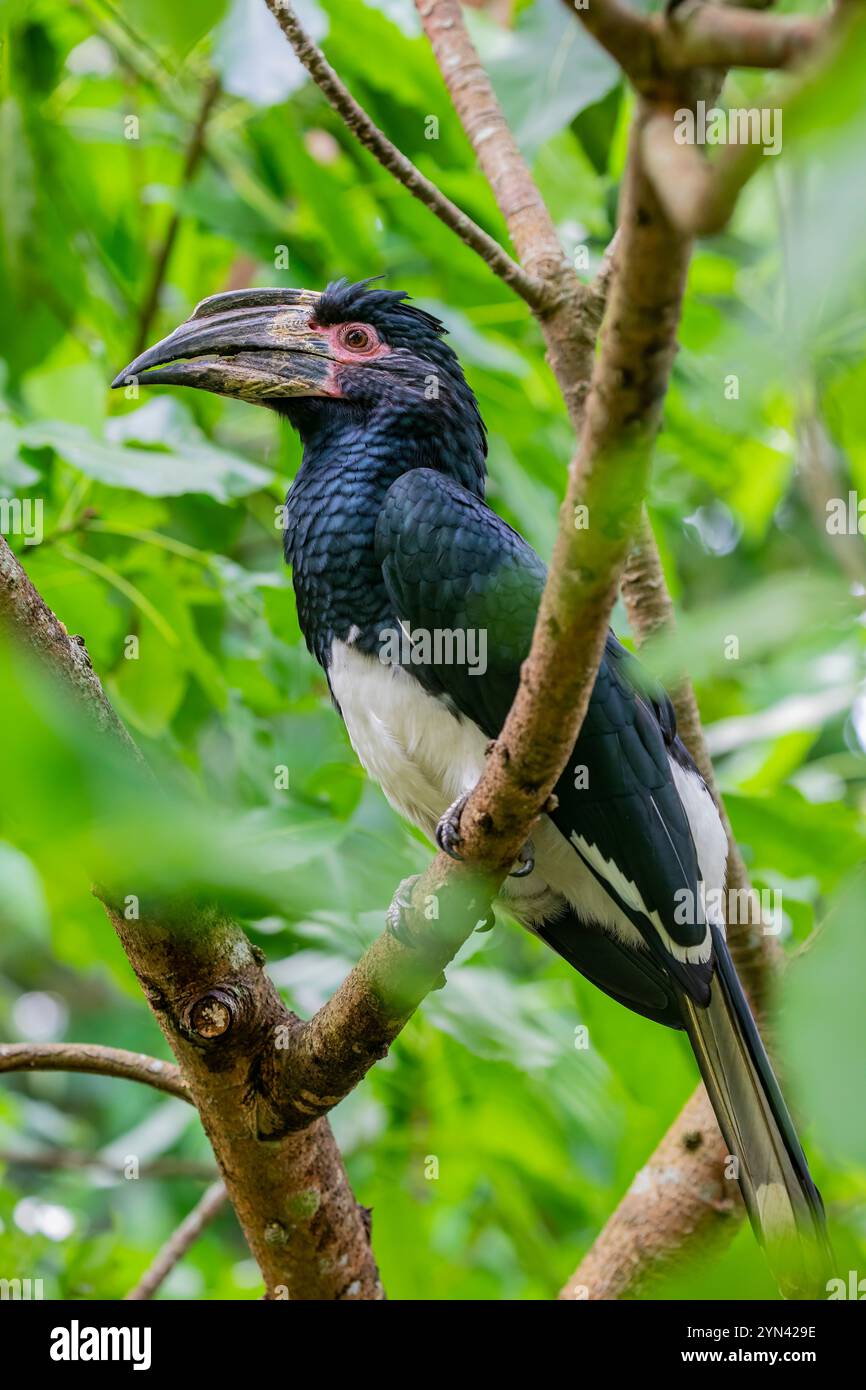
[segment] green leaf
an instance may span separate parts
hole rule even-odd
[[[558,0],[539,0],[521,13],[513,30],[504,32],[470,10],[466,15],[507,118],[524,153],[533,155],[545,141],[569,125],[579,112],[596,102],[621,81],[620,69]]]
[[[126,0],[123,13],[128,23],[160,48],[168,46],[177,57],[182,58],[222,18],[227,0],[184,0],[183,5],[170,0]]]
[[[48,446],[80,472],[111,487],[126,488],[149,496],[164,497],[201,492],[223,503],[270,485],[272,473],[206,440],[176,400],[159,396],[128,416],[113,417],[106,425],[106,442],[102,442],[81,427],[56,423],[26,425],[20,435],[23,446],[34,448]],[[154,444],[152,448],[136,447],[125,440]]]
[[[863,1007],[862,983],[866,975],[866,934],[863,929],[866,880],[861,872],[841,889],[816,939],[810,943],[804,955],[794,960],[782,979],[779,1030],[786,1061],[785,1074],[795,1086],[803,1112],[809,1115],[818,1143],[829,1156],[866,1165],[866,1108],[857,1101],[863,1080],[863,1060],[866,1055],[866,1011]]]
[[[39,873],[30,859],[13,845],[0,839],[0,931],[12,935],[45,937],[48,925],[48,912],[46,900]]]

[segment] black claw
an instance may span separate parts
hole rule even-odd
[[[401,914],[397,921],[389,917],[387,925],[389,933],[404,946],[410,949],[414,949],[415,944],[411,934],[405,924]]]
[[[441,851],[457,862],[463,862],[463,857],[457,848],[462,842],[460,832],[460,819],[466,803],[466,796],[462,796],[450,806],[438,822],[435,833],[436,842]]]
[[[475,931],[481,933],[490,931],[494,928],[496,921],[494,912],[490,911],[484,919],[475,927]]]
[[[438,848],[445,853],[448,857],[457,862],[463,862],[463,857],[453,846],[453,840],[448,830],[440,830],[438,826],[435,837]]]
[[[535,865],[534,858],[530,857],[522,863],[520,868],[510,872],[509,877],[521,878],[526,877],[534,871]]]
[[[534,854],[531,841],[527,841],[522,850],[518,860],[520,867],[512,870],[509,875],[509,877],[521,878],[526,877],[532,873],[535,867],[535,863]]]
[[[402,882],[398,887],[386,916],[387,928],[390,934],[403,945],[413,950],[416,944],[406,921],[406,914],[412,909],[412,892],[418,876],[416,875]]]

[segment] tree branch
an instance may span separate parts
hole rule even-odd
[[[762,163],[763,147],[759,144],[729,146],[718,160],[710,163],[697,145],[677,142],[673,109],[659,107],[645,130],[644,156],[647,168],[672,223],[685,233],[694,236],[707,236],[719,232],[728,222],[744,185]]]
[[[692,1247],[699,1245],[702,1257],[708,1258],[735,1233],[743,1210],[735,1181],[724,1178],[727,1152],[705,1089],[698,1088],[646,1164],[641,1169],[586,1256],[560,1293],[560,1300],[608,1301],[638,1295],[650,1282],[677,1265],[686,1239]]]
[[[786,68],[796,64],[811,51],[825,28],[825,21],[801,16],[773,16],[737,8],[725,8],[698,0],[688,0],[663,14],[655,16],[657,51],[662,65],[673,72],[702,67],[752,67],[768,69]]]
[[[299,59],[323,94],[361,144],[402,184],[487,263],[496,275],[510,285],[521,298],[534,309],[541,310],[547,303],[546,285],[514,261],[502,247],[449,199],[382,133],[354,98],[328,63],[324,55],[303,28],[287,0],[266,0],[267,5]]]
[[[138,1081],[173,1096],[190,1101],[190,1093],[178,1067],[171,1063],[139,1053],[95,1044],[61,1043],[32,1043],[0,1044],[0,1072],[33,1071],[68,1071],[118,1077]]]
[[[719,233],[729,221],[743,187],[761,165],[764,147],[759,141],[729,145],[716,161],[709,162],[695,144],[679,143],[675,137],[674,109],[689,104],[680,88],[663,97],[655,119],[647,127],[644,154],[649,172],[671,220],[685,234],[703,236]],[[754,67],[803,66],[804,73],[795,90],[773,100],[782,111],[794,111],[797,102],[823,74],[841,48],[848,28],[863,17],[852,8],[838,7],[829,18],[816,21],[760,15],[699,4],[689,5],[685,32],[696,23],[700,41],[688,50],[689,60],[679,71],[689,68],[699,74],[698,64],[710,62],[705,53],[714,42],[717,68],[747,64],[742,52],[737,55],[735,44],[721,41],[726,32],[752,35]],[[757,41],[757,34],[765,34],[766,52]],[[725,29],[735,19],[737,29]],[[674,10],[669,25],[681,11]],[[786,61],[770,62],[773,55]]]
[[[121,1165],[107,1161],[104,1156],[63,1149],[44,1149],[25,1151],[0,1149],[0,1165],[23,1168],[29,1172],[80,1171],[93,1171],[118,1182],[125,1181]],[[154,1180],[187,1179],[210,1182],[217,1176],[215,1165],[179,1158],[161,1158],[139,1165],[137,1178]]]
[[[575,11],[585,27],[616,61],[637,91],[650,99],[664,99],[680,75],[702,68],[726,69],[733,67],[784,68],[793,66],[811,51],[826,26],[824,21],[796,16],[771,16],[751,10],[704,3],[704,0],[686,0],[653,16],[642,15],[619,0],[593,0],[585,7]],[[565,0],[567,7],[574,11],[573,0]]]
[[[125,1301],[144,1301],[150,1299],[199,1237],[203,1231],[224,1207],[228,1199],[224,1185],[219,1181],[209,1187],[196,1205],[161,1248],[137,1284],[125,1297]]]
[[[354,1200],[330,1126],[323,1120],[277,1143],[264,1143],[256,1124],[256,1064],[261,1051],[269,1051],[278,1027],[291,1032],[300,1022],[286,1010],[262,966],[262,959],[237,925],[211,907],[182,903],[149,909],[143,901],[140,921],[127,921],[119,904],[105,906],[145,995],[178,1062],[209,1139],[247,1242],[263,1273],[269,1297],[285,1290],[292,1300],[367,1300],[383,1298],[364,1213]],[[42,600],[5,541],[0,536],[0,625],[69,686],[99,731],[109,734],[140,769],[140,756],[110,706],[80,639],[73,639]]]

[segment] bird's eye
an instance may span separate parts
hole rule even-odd
[[[342,326],[339,334],[339,338],[342,345],[354,353],[360,353],[372,351],[379,344],[374,331],[365,325],[353,324]]]

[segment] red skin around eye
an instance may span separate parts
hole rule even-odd
[[[389,345],[381,341],[375,331],[368,325],[359,323],[332,325],[323,330],[328,339],[332,355],[336,361],[346,365],[374,361],[390,353],[391,349]],[[353,328],[362,329],[370,341],[369,345],[355,351],[344,340],[344,335]]]

